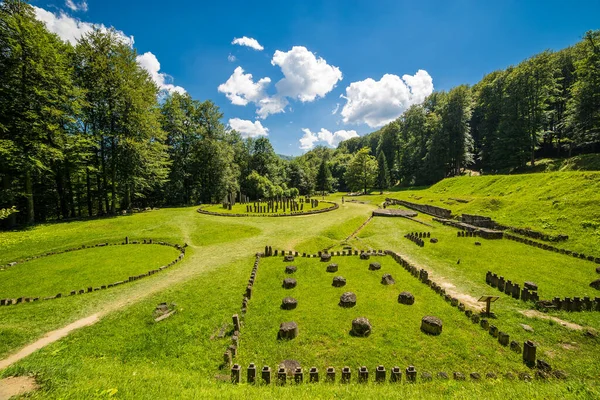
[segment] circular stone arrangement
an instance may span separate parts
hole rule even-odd
[[[128,279],[96,287],[88,286],[87,288],[70,291],[70,295],[77,295],[107,289],[138,280],[155,274],[176,264],[184,258],[187,245],[182,246],[177,244],[173,244],[161,241],[154,241],[153,239],[133,240],[131,242],[127,236],[124,241],[119,243],[101,243],[94,245],[82,245],[79,247],[58,251],[53,251],[36,256],[32,256],[9,263],[7,267],[13,267],[16,265],[46,257],[88,249],[95,248],[112,246],[142,244],[157,245],[172,247],[176,249],[180,252],[177,258],[176,258],[168,264],[142,274],[128,277]],[[29,297],[7,298],[0,299],[0,306],[16,305],[16,304],[33,302],[41,300],[51,300],[64,297],[62,293],[59,293],[54,296],[44,297]]]
[[[296,287],[297,283],[296,279],[290,278],[285,278],[283,281],[282,287],[286,289],[291,289]]]
[[[600,279],[593,281],[589,286],[597,290],[600,290]]]
[[[291,310],[296,308],[297,306],[297,301],[295,298],[291,297],[287,297],[283,299],[282,302],[281,308],[285,310]]]
[[[327,262],[331,261],[331,254],[327,253],[322,253],[320,257],[321,262]]]
[[[360,259],[363,260],[369,260],[370,258],[370,254],[366,253],[361,253],[360,255]]]
[[[255,213],[227,211],[228,210],[222,208],[222,205],[211,204],[202,206],[197,209],[197,212],[201,214],[216,216],[233,217],[282,217],[297,216],[319,214],[339,209],[339,204],[332,202],[323,200],[319,200],[319,203],[327,203],[329,207],[313,210],[292,211],[285,213]],[[207,208],[218,208],[219,211],[212,211]]]
[[[337,287],[342,287],[346,285],[346,280],[344,277],[340,276],[337,276],[333,278],[332,286]]]
[[[382,277],[381,283],[384,285],[391,285],[395,284],[395,280],[393,278],[390,274],[384,274]]]
[[[297,271],[297,267],[292,265],[288,265],[290,266],[286,266],[285,271],[285,273],[290,274],[291,274]]]
[[[381,264],[377,262],[373,262],[369,264],[369,270],[373,271],[382,269],[381,268]]]
[[[432,316],[426,316],[422,318],[421,329],[424,332],[431,335],[440,335],[442,332],[442,320],[436,317]]]
[[[409,292],[403,291],[405,292],[401,292],[398,297],[398,302],[401,304],[410,305],[414,304],[414,302],[415,300],[413,295]]]
[[[278,339],[281,340],[290,340],[296,338],[298,335],[299,331],[297,323],[292,321],[293,322],[285,322],[280,324],[280,326],[278,334]]]
[[[355,294],[351,292],[346,292],[341,295],[339,303],[339,306],[346,308],[350,308],[355,306],[356,304],[357,299],[356,298],[356,294]]]
[[[370,335],[372,327],[368,319],[364,317],[358,317],[352,321],[352,326],[351,335],[361,337],[366,337]]]
[[[328,265],[326,271],[331,273],[339,271],[338,270],[338,264],[333,263]]]
[[[284,258],[284,262],[293,262],[295,258],[294,257],[294,256],[290,254],[291,255],[285,255]]]

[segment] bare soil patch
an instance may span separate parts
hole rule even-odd
[[[33,377],[23,376],[17,377],[10,377],[0,380],[0,400],[7,400],[14,396],[21,395],[33,391],[37,390],[39,387],[37,383]]]

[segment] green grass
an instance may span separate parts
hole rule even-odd
[[[255,213],[254,211],[250,212],[247,211],[247,205],[254,207],[254,202],[247,204],[237,203],[233,205],[231,210],[220,205],[211,205],[200,207],[205,211],[216,213],[229,214],[244,214],[250,216],[279,215],[294,215],[288,206],[285,211],[281,207],[276,211],[263,213],[259,212]],[[333,204],[326,202],[320,202],[316,207],[312,207],[310,203],[304,203],[303,210],[299,210],[294,213],[298,213],[322,210],[333,208]],[[266,202],[259,202],[258,204],[262,207],[266,207],[268,203]]]
[[[0,278],[3,284],[0,290],[0,298],[35,297],[44,297],[59,294],[67,295],[71,290],[87,289],[89,287],[98,287],[119,281],[127,280],[129,276],[138,275],[160,267],[167,264],[175,259],[179,253],[176,249],[167,246],[149,245],[136,245],[96,247],[44,257],[22,263],[0,270]]]
[[[557,172],[534,175],[466,177],[446,180],[429,188],[394,191],[355,198],[368,204],[341,203],[341,193],[328,197],[341,205],[335,212],[289,218],[229,218],[198,214],[195,207],[166,209],[122,217],[41,225],[19,231],[0,233],[0,264],[45,252],[108,241],[122,241],[125,236],[189,244],[184,261],[152,277],[105,291],[0,309],[0,356],[4,357],[47,333],[75,320],[96,313],[102,317],[99,323],[75,332],[0,372],[1,376],[34,375],[42,387],[31,398],[211,398],[499,398],[600,398],[598,380],[600,339],[585,334],[586,329],[600,329],[600,313],[553,313],[555,317],[581,324],[585,330],[571,330],[553,321],[527,317],[521,313],[532,305],[505,296],[485,284],[485,272],[489,269],[515,281],[534,280],[540,287],[540,296],[590,295],[589,281],[596,278],[595,264],[506,240],[490,241],[481,239],[481,248],[473,245],[475,239],[456,237],[456,230],[434,223],[432,228],[401,218],[375,218],[348,243],[354,248],[392,249],[429,270],[433,279],[445,282],[449,290],[475,297],[488,293],[502,296],[493,308],[498,317],[494,324],[520,342],[529,338],[538,344],[538,357],[567,372],[569,380],[527,383],[502,379],[477,383],[436,380],[415,385],[318,385],[255,387],[225,383],[229,371],[219,369],[229,339],[213,337],[224,326],[231,330],[231,315],[238,312],[255,253],[266,246],[312,253],[332,246],[336,251],[387,196],[451,208],[456,215],[463,212],[490,215],[502,223],[571,236],[561,247],[598,255],[600,218],[600,173]],[[371,371],[379,364],[407,366],[411,362],[421,371],[499,372],[524,370],[518,356],[505,349],[388,258],[377,258],[396,279],[396,286],[384,287],[378,282],[384,271],[372,274],[362,268],[362,263],[349,257],[333,258],[348,281],[347,288],[335,289],[329,286],[332,274],[323,273],[325,263],[297,258],[299,286],[293,291],[300,301],[299,309],[285,312],[278,308],[282,297],[290,293],[279,287],[285,265],[280,259],[263,260],[245,323],[238,362],[269,363],[272,367],[283,358],[300,358],[304,366],[368,366]],[[297,341],[278,343],[274,336],[281,318],[297,314],[301,332]],[[426,337],[415,327],[424,313],[438,314],[444,321],[444,331],[440,337]],[[350,321],[360,313],[370,318],[375,326],[370,338],[349,337]],[[176,302],[178,313],[159,324],[152,322],[152,312],[157,302]],[[420,248],[402,236],[409,231],[430,231],[441,241]],[[353,288],[360,301],[354,309],[342,310],[337,307],[337,292]],[[413,310],[407,314],[396,301],[397,293],[406,287],[418,297]],[[64,290],[74,289],[79,274],[69,274]],[[68,254],[87,261],[88,250]],[[26,283],[25,274],[14,279],[23,288]],[[526,332],[520,324],[531,326],[535,332]],[[430,217],[419,215],[419,219],[432,224]],[[56,255],[45,260],[51,267]],[[65,264],[82,265],[72,259]],[[49,272],[40,267],[37,275]],[[466,204],[450,198],[466,199]],[[1,280],[0,291],[7,285]]]
[[[381,195],[377,194],[347,198],[376,205],[381,204],[388,197],[424,204],[429,204],[449,209],[456,215],[464,213],[488,216],[505,225],[534,229],[551,235],[564,234],[569,235],[569,240],[554,244],[559,247],[600,257],[600,172],[548,172],[550,173],[515,175],[466,176],[446,179],[428,188],[410,188],[385,192]],[[343,194],[335,194],[329,198],[339,200]],[[466,204],[455,199],[467,201]]]
[[[328,366],[335,366],[338,370],[347,365],[354,369],[364,365],[373,367],[377,365],[414,365],[421,371],[438,372],[461,371],[466,374],[474,371],[499,373],[523,368],[519,355],[499,345],[496,340],[482,330],[428,287],[420,282],[397,264],[391,257],[371,257],[370,261],[360,260],[358,256],[339,256],[331,260],[340,266],[337,273],[326,273],[326,264],[314,258],[298,258],[292,263],[283,263],[281,257],[264,258],[261,262],[241,337],[240,361],[242,366],[254,361],[258,366],[271,365],[274,369],[283,359],[297,359],[305,368],[316,366],[323,370]],[[420,331],[421,318],[427,315],[437,316],[443,320],[443,333],[438,336],[430,336]],[[349,333],[353,319],[361,316],[367,317],[374,329],[368,338],[353,337]],[[287,341],[277,340],[279,323],[293,321],[298,323],[300,333],[296,339]],[[351,308],[343,308],[338,305],[340,294],[351,291],[357,295],[357,305]],[[397,298],[401,291],[410,291],[415,297],[415,303],[411,306],[399,304]],[[298,299],[298,307],[293,310],[280,310],[281,299],[288,296]],[[298,286],[293,289],[285,289],[280,286],[285,277],[297,278]],[[397,284],[386,286],[380,283],[383,273],[391,273]],[[332,287],[332,278],[338,275],[347,278],[346,287]],[[289,276],[283,271],[286,264],[295,264],[299,270]],[[369,262],[379,262],[383,267],[378,271],[368,271]]]

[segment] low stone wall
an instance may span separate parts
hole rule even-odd
[[[583,253],[579,253],[557,247],[543,243],[537,242],[533,240],[505,233],[504,236],[506,239],[513,240],[517,242],[525,244],[545,250],[554,252],[593,262],[600,265],[600,257],[596,257],[591,255],[587,255]]]
[[[504,278],[504,277],[488,271],[486,274],[486,284],[516,299],[520,299],[524,301],[529,301],[536,302],[540,300],[537,292],[537,285],[534,290],[525,283],[521,289],[520,285]]]
[[[542,360],[538,360],[537,364],[530,365],[536,369],[530,372],[521,372],[517,373],[507,372],[499,376],[494,372],[481,373],[477,372],[464,373],[459,371],[448,372],[442,371],[435,373],[425,371],[419,372],[415,366],[411,365],[405,368],[394,366],[387,370],[384,365],[379,365],[370,371],[366,365],[354,369],[346,366],[338,370],[334,366],[329,366],[321,373],[316,366],[311,367],[305,371],[301,366],[289,371],[284,367],[272,368],[266,365],[259,369],[255,363],[250,363],[244,372],[240,364],[234,364],[230,370],[231,382],[235,384],[246,383],[252,385],[274,385],[283,386],[290,384],[317,383],[322,381],[327,383],[352,384],[350,383],[368,384],[372,382],[380,384],[386,383],[399,384],[404,380],[408,383],[439,381],[447,381],[451,378],[457,381],[479,381],[483,379],[496,380],[503,378],[511,381],[518,378],[523,381],[555,379],[567,379],[566,372],[559,370],[552,370],[549,364]],[[524,343],[528,358],[532,355],[534,360],[536,353],[536,345],[529,341]]]
[[[390,198],[386,198],[386,202],[390,204],[399,205],[418,211],[437,217],[444,218],[451,218],[452,214],[451,210],[431,205],[422,204],[414,203],[402,200],[394,199]]]
[[[600,311],[600,297],[591,298],[589,297],[572,297],[574,298],[567,297],[563,298],[555,297],[551,300],[541,300],[536,303],[536,308],[545,311],[551,310],[552,309],[572,312],[593,311]]]
[[[462,222],[475,226],[484,228],[493,229],[497,226],[495,223],[490,217],[480,216],[478,215],[462,214],[461,219]]]
[[[265,246],[265,253],[257,253],[255,256],[255,260],[242,301],[240,312],[241,313],[232,315],[233,332],[231,335],[231,343],[227,348],[223,355],[223,367],[230,367],[233,361],[233,359],[237,357],[239,347],[242,324],[242,319],[247,312],[249,302],[252,297],[254,284],[256,280],[257,273],[261,257],[268,255],[270,246]]]
[[[433,220],[442,224],[460,229],[469,234],[465,235],[461,235],[459,231],[457,236],[462,237],[470,237],[474,235],[487,239],[502,239],[504,234],[502,231],[495,230],[486,228],[480,227],[463,222],[448,219],[440,218],[434,218]]]
[[[503,225],[497,224],[497,229],[508,230],[519,235],[528,237],[533,239],[551,242],[559,242],[568,240],[569,236],[564,234],[550,235],[527,228],[521,228]]]
[[[24,297],[0,299],[0,306],[14,305],[24,303],[35,302],[41,300],[51,300],[64,297],[83,294],[101,290],[107,289],[138,280],[155,274],[174,265],[183,259],[185,255],[186,244],[182,246],[177,244],[173,244],[162,241],[155,241],[152,239],[144,239],[141,241],[130,241],[127,236],[124,241],[120,243],[111,243],[107,242],[94,245],[83,245],[79,247],[45,253],[40,255],[30,257],[9,263],[6,267],[12,267],[19,264],[45,257],[97,247],[113,246],[118,245],[151,244],[173,247],[180,251],[179,256],[168,264],[142,274],[128,277],[128,279],[96,287],[91,286],[81,289],[72,290],[67,294],[59,293],[55,296],[43,297]]]
[[[336,210],[340,207],[337,203],[323,200],[318,201],[324,203],[332,204],[332,206],[324,209],[319,210],[303,211],[297,211],[284,214],[264,214],[242,213],[223,213],[208,211],[202,208],[210,206],[210,205],[201,206],[201,207],[197,209],[197,212],[201,214],[216,216],[233,217],[284,217],[297,216],[318,214]]]
[[[373,211],[372,215],[374,216],[391,217],[397,217],[412,218],[417,217],[418,213],[414,211],[398,209],[378,209]]]

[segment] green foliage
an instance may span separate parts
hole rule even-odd
[[[348,166],[344,176],[346,182],[351,190],[362,190],[366,194],[368,188],[374,185],[377,174],[377,160],[370,154],[371,150],[365,147],[358,151],[353,157]]]
[[[332,177],[331,172],[326,159],[324,158],[321,162],[318,173],[316,179],[316,187],[323,195],[327,192],[332,191]]]
[[[387,189],[390,185],[390,177],[387,160],[385,154],[382,150],[377,157],[378,170],[377,175],[377,186],[380,190]]]
[[[8,218],[10,215],[15,213],[18,212],[14,206],[8,209],[0,209],[0,220]]]

